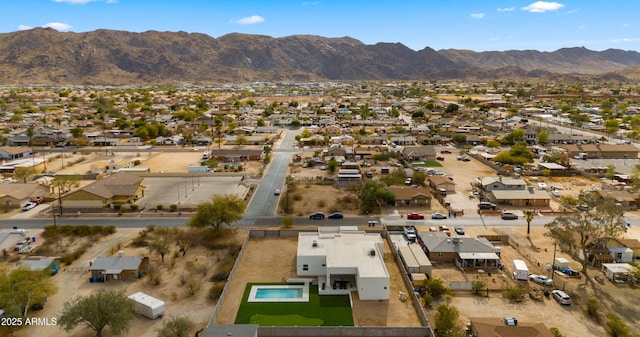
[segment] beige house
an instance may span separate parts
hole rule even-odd
[[[429,189],[425,187],[419,187],[415,188],[408,186],[389,186],[387,189],[395,194],[394,206],[399,207],[410,207],[431,208],[431,194]]]
[[[143,178],[126,172],[118,172],[61,197],[63,207],[72,208],[99,208],[108,207],[115,203],[125,204],[134,202],[138,199],[144,196],[144,187],[142,184]]]
[[[10,184],[0,184],[0,207],[3,209],[13,209],[21,207],[25,203],[38,196],[46,197],[50,195],[50,190],[48,186],[35,183],[12,183]]]
[[[430,176],[429,179],[429,185],[432,189],[436,190],[440,190],[443,189],[447,191],[445,192],[455,192],[455,183],[447,177],[436,175],[438,176]]]

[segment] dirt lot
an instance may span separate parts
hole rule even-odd
[[[139,160],[141,164],[135,167],[144,168],[149,168],[151,172],[180,173],[186,173],[189,166],[199,165],[203,150],[191,151],[188,147],[184,151],[178,152],[165,152],[161,151],[141,152],[115,152],[111,154],[88,152],[65,153],[63,159],[62,154],[48,154],[47,171],[52,171],[61,174],[83,174],[91,172],[96,168],[102,168],[110,164],[123,165]],[[243,164],[244,171],[249,175],[257,173],[262,166],[262,163],[256,162],[247,162]]]
[[[58,293],[49,298],[44,309],[35,313],[39,317],[59,317],[64,302],[74,297],[87,295],[98,289],[124,290],[127,295],[140,291],[165,301],[166,312],[163,319],[150,320],[136,314],[126,336],[152,337],[157,336],[156,330],[170,317],[182,315],[189,317],[198,329],[205,327],[213,312],[214,304],[208,298],[208,293],[211,283],[209,279],[216,271],[216,262],[221,260],[222,256],[202,247],[191,248],[185,257],[171,253],[166,255],[164,265],[157,254],[151,254],[147,248],[135,248],[126,246],[138,233],[141,229],[119,229],[116,233],[97,241],[73,264],[65,267],[53,277],[58,287]],[[150,257],[150,264],[161,271],[161,285],[150,285],[148,276],[136,282],[126,281],[115,281],[104,283],[89,283],[88,263],[98,256],[114,256],[120,248],[129,256],[137,255]],[[63,335],[77,337],[93,336],[85,327],[79,327],[67,333],[58,326],[33,326],[19,331],[18,336],[53,337]],[[201,288],[194,296],[189,296],[181,280],[186,276],[201,272],[205,273]],[[239,245],[246,235],[246,231],[238,230],[235,239]],[[37,243],[42,240],[38,233]],[[178,249],[172,246],[172,252]]]

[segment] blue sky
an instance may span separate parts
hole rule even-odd
[[[303,34],[337,37],[349,36],[368,44],[380,42],[399,42],[414,50],[430,47],[436,50],[450,48],[479,51],[494,50],[531,49],[550,51],[565,47],[584,47],[594,50],[613,48],[640,51],[640,0],[504,1],[480,0],[275,0],[26,0],[2,0],[0,8],[4,14],[0,24],[0,32],[4,33],[37,27],[51,27],[60,31],[85,32],[100,29],[108,29],[141,32],[149,30],[198,32],[217,37],[234,32],[269,35],[275,37]]]

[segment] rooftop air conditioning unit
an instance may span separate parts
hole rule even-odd
[[[318,247],[318,244],[316,240],[313,240],[312,245],[312,247]]]
[[[375,256],[376,254],[376,253],[375,249],[371,249],[369,253],[370,256]]]

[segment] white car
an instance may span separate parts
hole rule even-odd
[[[36,207],[38,204],[34,202],[28,202],[22,207],[22,211],[27,211],[32,209]]]
[[[553,280],[552,280],[547,277],[543,275],[539,275],[531,274],[530,276],[529,274],[529,279],[534,282],[548,286],[554,285],[553,284]]]
[[[553,297],[558,301],[558,303],[565,305],[571,305],[571,300],[570,296],[563,291],[561,290],[553,290],[552,293]]]
[[[281,191],[280,189],[275,189],[274,194],[275,195],[280,195]]]

